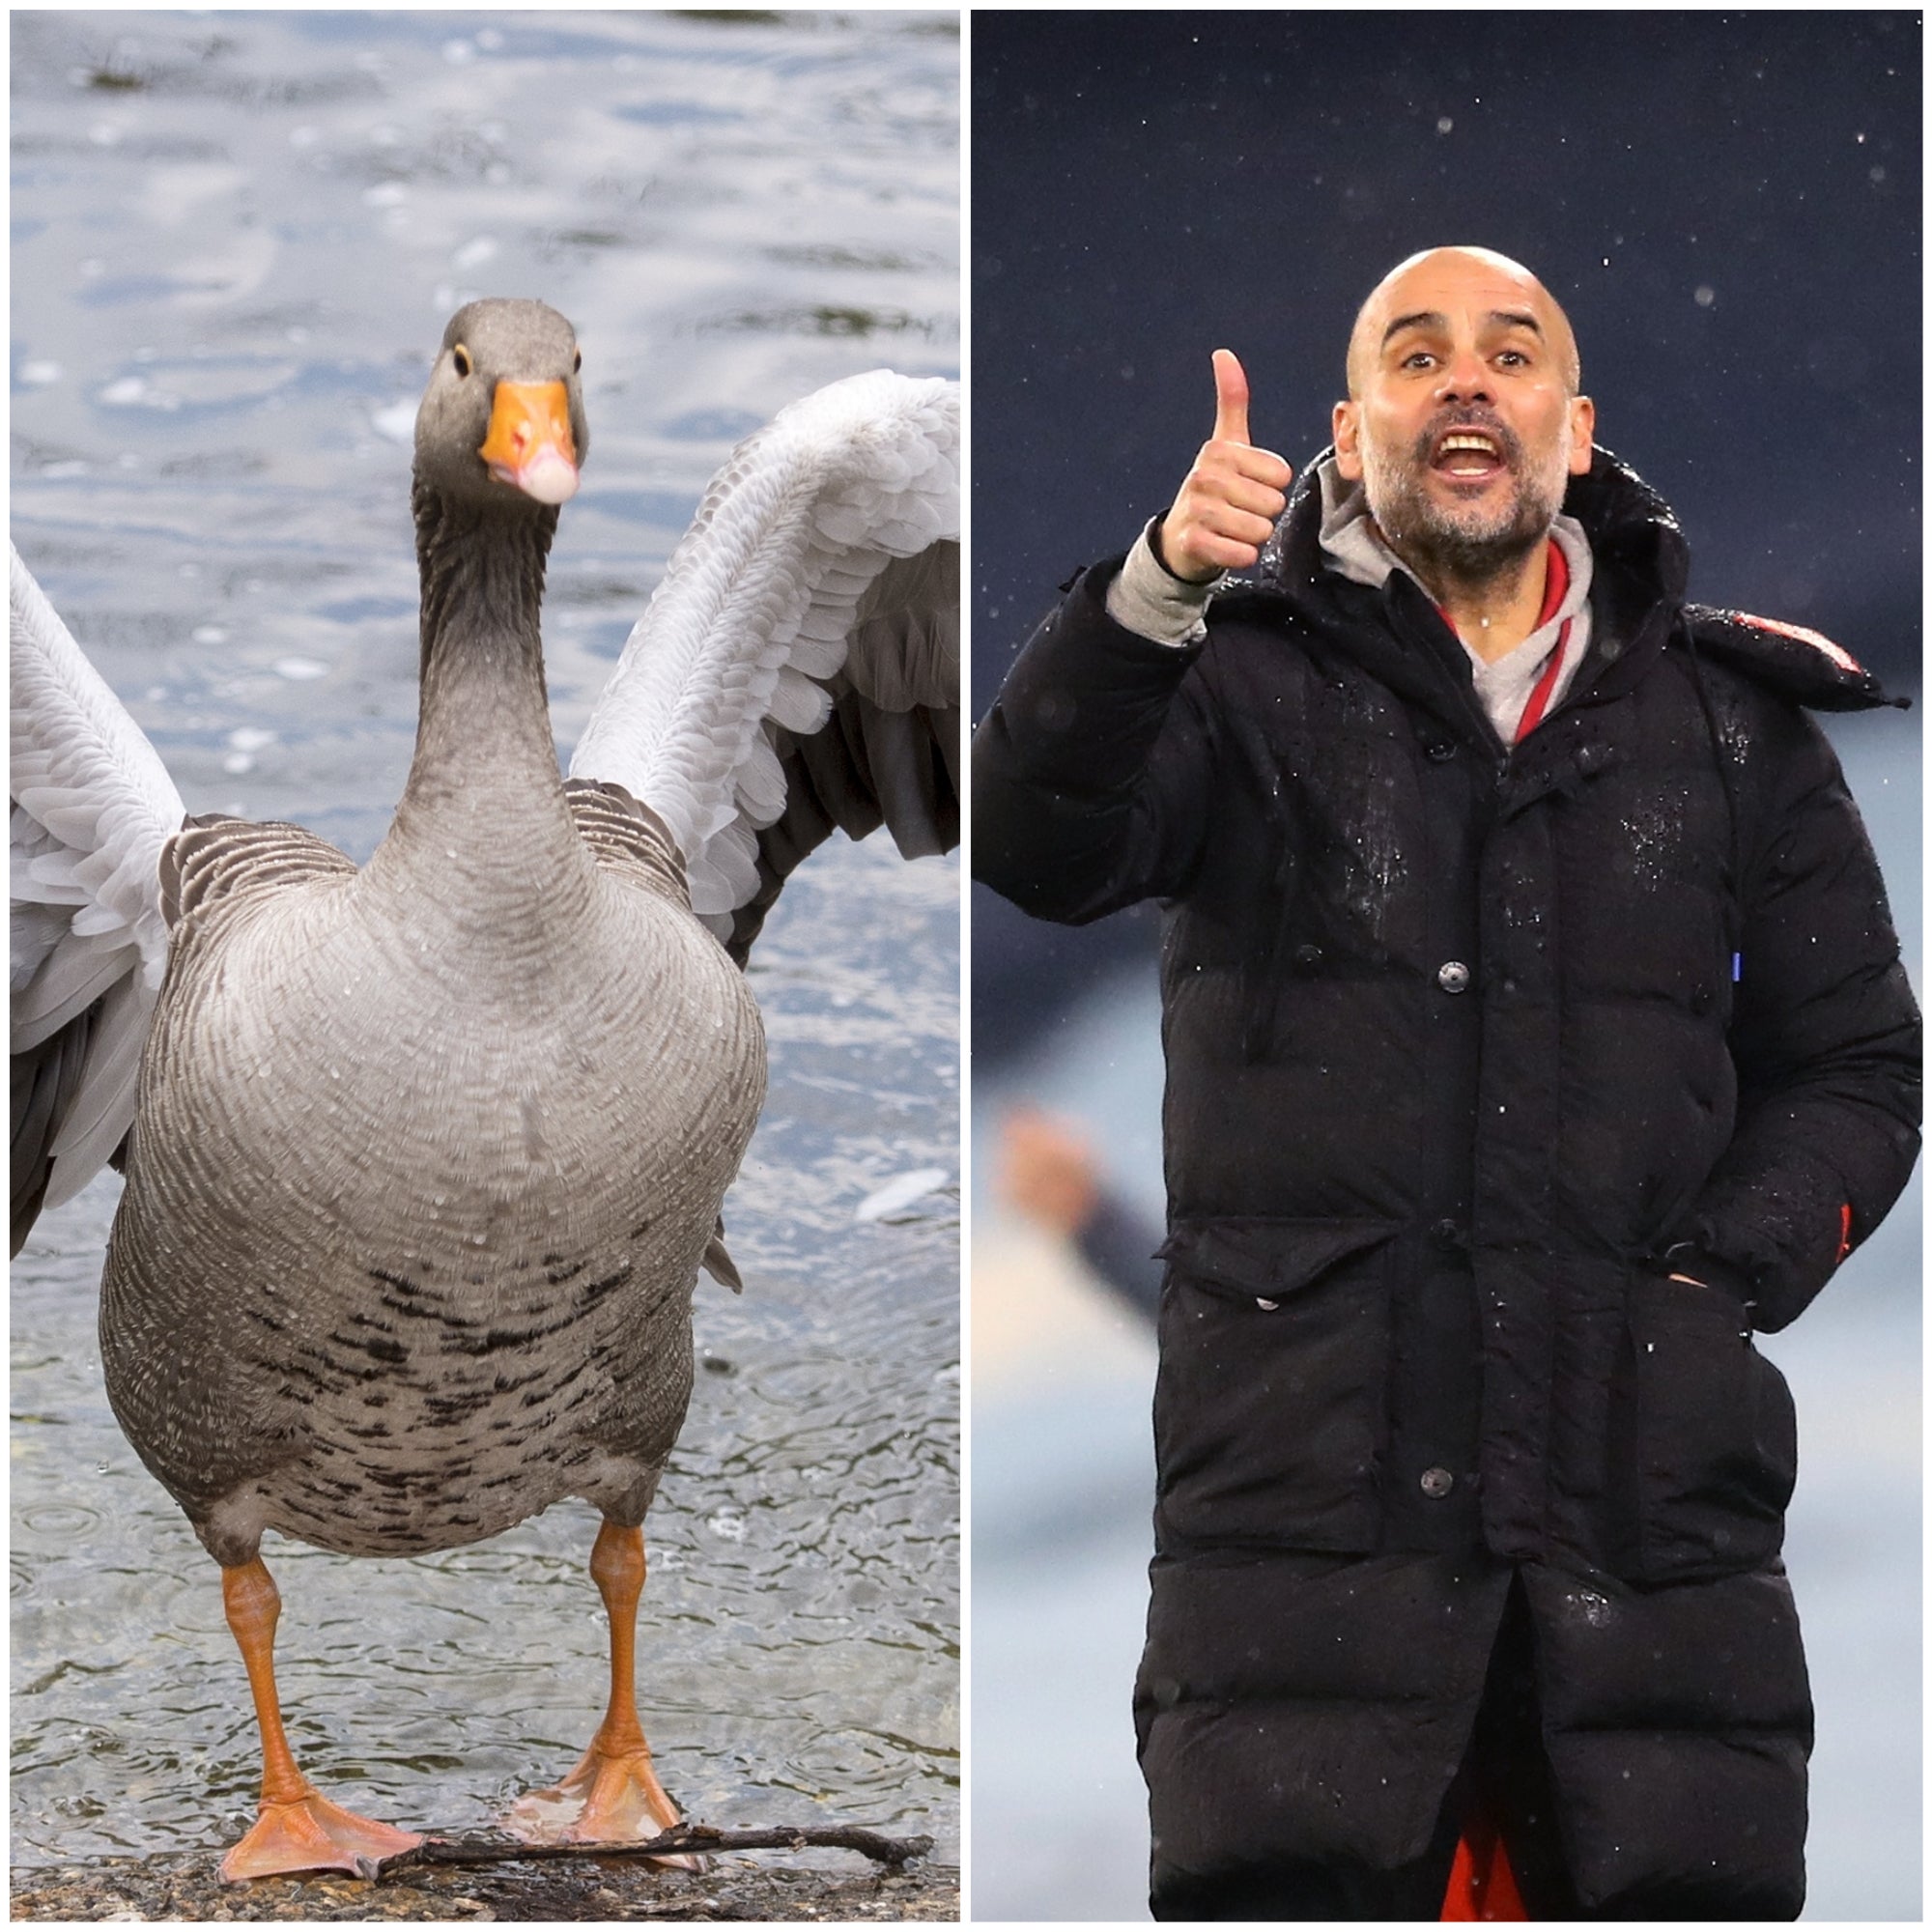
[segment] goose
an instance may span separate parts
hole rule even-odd
[[[421,587],[418,737],[394,821],[365,867],[298,826],[188,814],[161,761],[12,553],[13,1244],[111,1160],[126,1173],[100,1289],[101,1363],[115,1418],[214,1560],[260,1726],[264,1779],[256,1821],[220,1866],[231,1882],[303,1869],[369,1873],[421,1837],[332,1804],[298,1770],[283,1727],[271,1656],[280,1596],[260,1553],[267,1529],[351,1556],[432,1551],[484,1540],[571,1495],[602,1514],[588,1566],[610,1622],[610,1702],[581,1763],[512,1814],[525,1835],[638,1843],[679,1819],[654,1770],[635,1700],[635,1624],[646,1568],[641,1524],[683,1420],[694,1375],[690,1310],[700,1266],[736,1288],[720,1211],[763,1101],[765,1046],[743,961],[786,877],[836,827],[861,838],[884,824],[908,858],[952,849],[958,823],[958,384],[879,372],[844,379],[789,407],[739,446],[714,480],[560,776],[545,692],[539,615],[548,549],[588,448],[575,330],[544,303],[491,298],[449,321],[417,416],[412,498]]]

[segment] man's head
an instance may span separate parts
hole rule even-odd
[[[1338,467],[1345,478],[1363,481],[1372,514],[1391,546],[1431,582],[1436,575],[1474,584],[1515,572],[1545,536],[1561,504],[1568,475],[1588,471],[1595,406],[1579,392],[1579,361],[1568,320],[1547,290],[1521,266],[1486,248],[1441,247],[1410,257],[1384,277],[1358,313],[1348,351],[1349,398],[1335,406],[1333,422]]]

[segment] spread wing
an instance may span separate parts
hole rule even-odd
[[[133,1122],[138,1066],[163,975],[168,940],[160,889],[160,853],[184,821],[185,806],[155,750],[80,650],[10,544],[12,1018],[12,1249],[15,1253],[41,1208],[70,1199],[114,1153]]]
[[[739,446],[714,480],[592,714],[571,762],[571,778],[621,786],[663,819],[685,861],[693,907],[742,959],[787,873],[837,826],[859,838],[884,824],[908,857],[949,850],[958,838],[959,385],[879,371],[836,383],[791,406]]]

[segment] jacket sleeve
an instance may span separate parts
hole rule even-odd
[[[1876,858],[1828,741],[1808,717],[1782,708],[1756,747],[1776,777],[1762,834],[1747,859],[1745,910],[1730,1042],[1739,1077],[1739,1125],[1692,1213],[1691,1241],[1748,1279],[1757,1328],[1776,1332],[1801,1314],[1852,1249],[1874,1230],[1909,1179],[1918,1146],[1920,1042],[1918,1013],[1906,979]]]
[[[1118,559],[1086,572],[1024,648],[975,736],[973,763],[973,874],[1033,916],[1067,923],[1083,923],[1149,896],[1172,896],[1182,889],[1206,833],[1213,733],[1200,667],[1204,646],[1155,643],[1123,629],[1105,612],[1105,590],[1120,567]]]
[[[1073,1236],[1078,1252],[1101,1282],[1150,1321],[1157,1319],[1166,1269],[1156,1252],[1165,1238],[1165,1228],[1157,1228],[1120,1194],[1103,1189],[1092,1214]]]

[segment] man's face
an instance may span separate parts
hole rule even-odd
[[[1394,274],[1372,298],[1358,323],[1350,353],[1350,398],[1334,409],[1337,465],[1345,478],[1363,481],[1371,512],[1391,546],[1408,560],[1463,582],[1483,582],[1514,569],[1545,538],[1563,498],[1567,477],[1589,469],[1595,409],[1574,393],[1575,349],[1566,319],[1535,278],[1500,259],[1470,251],[1438,249]]]

